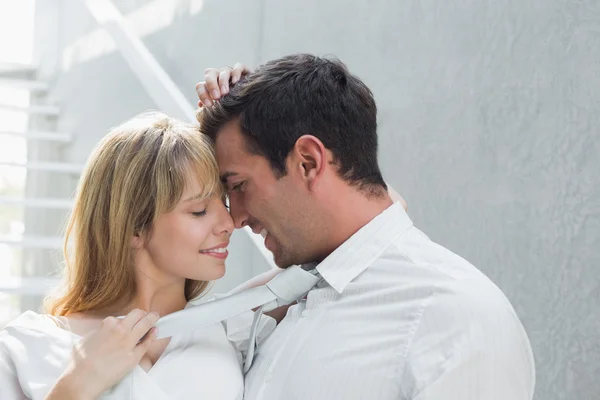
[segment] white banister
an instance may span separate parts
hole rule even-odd
[[[83,0],[92,15],[100,25],[104,27],[115,42],[120,52],[143,86],[160,110],[173,117],[191,122],[196,121],[194,108],[190,104],[182,93],[143,43],[137,36],[119,11],[110,0]]]

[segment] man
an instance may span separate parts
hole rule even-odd
[[[228,190],[231,213],[237,229],[249,225],[255,233],[263,235],[278,267],[314,263],[323,281],[289,311],[272,335],[263,342],[246,377],[245,400],[311,399],[532,400],[535,377],[533,359],[528,338],[510,303],[492,282],[467,261],[431,241],[414,226],[401,205],[391,200],[377,162],[376,106],[371,91],[340,62],[301,53],[271,61],[240,79],[239,68],[232,88],[227,85],[231,70],[223,70],[221,77],[198,87],[201,100],[206,106],[199,116],[202,130],[213,139],[221,176]]]

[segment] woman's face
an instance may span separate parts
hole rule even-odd
[[[202,200],[197,198],[201,191],[201,187],[195,183],[187,185],[180,200],[173,210],[159,216],[154,223],[151,231],[143,246],[151,262],[158,271],[168,276],[203,281],[209,281],[221,278],[225,273],[225,260],[228,254],[227,249],[229,238],[234,228],[232,219],[221,198],[217,197]],[[192,178],[187,182],[196,182]]]

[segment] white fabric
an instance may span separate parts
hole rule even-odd
[[[314,268],[315,265],[293,266],[288,268],[281,272],[265,285],[275,296],[276,300],[267,304],[263,304],[256,312],[252,323],[248,341],[248,349],[243,369],[244,374],[248,372],[253,362],[253,358],[259,343],[257,339],[258,329],[263,313],[271,310],[274,308],[289,304],[302,298],[313,288],[320,282],[322,278]]]
[[[218,298],[212,301],[192,306],[165,316],[159,319],[155,325],[157,329],[157,338],[170,337],[175,334],[181,334],[220,322],[262,305],[261,310],[265,312],[281,306],[287,305],[306,295],[318,282],[319,278],[299,266],[293,266],[280,273],[270,281],[263,285]]]
[[[245,400],[409,399],[414,400],[532,400],[535,381],[534,362],[528,338],[511,305],[502,292],[483,274],[465,260],[431,241],[415,227],[400,205],[394,204],[356,233],[316,268],[326,281],[310,292],[305,300],[290,308],[286,316],[276,329],[260,346],[252,367],[246,376]]]
[[[118,384],[99,398],[104,399],[166,400],[175,399],[228,400],[241,400],[243,395],[243,378],[241,366],[254,313],[248,311],[238,316],[184,335],[175,335],[156,364],[147,372],[138,366]],[[7,325],[0,333],[0,400],[44,399],[69,363],[72,347],[82,338],[59,327],[51,318],[28,311]],[[264,315],[259,328],[259,342],[274,329],[275,321]]]

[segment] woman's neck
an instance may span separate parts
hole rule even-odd
[[[161,316],[163,316],[183,309],[187,303],[185,296],[185,279],[172,276],[154,265],[150,256],[144,251],[136,253],[134,258],[135,268],[136,292],[129,301],[125,303],[119,311],[124,315],[134,309],[140,309],[149,312],[156,312]]]
[[[87,312],[86,314],[102,318],[109,316],[123,316],[135,309],[140,309],[149,312],[155,312],[162,316],[181,310],[186,306],[187,302],[185,295],[185,279],[167,276],[152,266],[141,263],[136,265],[135,272],[136,286],[135,291],[131,297],[125,298],[108,307]]]
[[[142,285],[138,284],[137,292],[133,298],[121,309],[122,315],[126,314],[134,309],[140,309],[149,312],[155,312],[162,316],[181,310],[186,306],[187,302],[185,295],[185,280],[181,283],[174,283],[158,287],[151,285]]]

